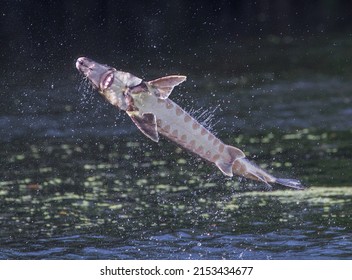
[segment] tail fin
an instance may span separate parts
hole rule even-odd
[[[267,184],[276,182],[275,181],[275,177],[274,177],[245,158],[242,158],[235,161],[232,167],[233,172],[237,175],[242,176],[246,178],[262,182]]]
[[[238,175],[254,180],[259,181],[264,183],[270,187],[270,184],[274,183],[282,185],[288,187],[301,190],[305,188],[299,180],[291,179],[276,178],[257,166],[246,159],[242,158],[235,161],[232,167],[233,172]]]
[[[304,187],[300,181],[295,179],[290,179],[276,178],[275,183],[285,186],[293,188],[300,190],[304,189]]]

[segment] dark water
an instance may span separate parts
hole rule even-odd
[[[15,74],[8,69],[2,85],[3,94],[8,94],[6,101],[1,104],[0,127],[1,142],[0,155],[0,259],[352,259],[352,174],[351,170],[352,146],[352,80],[349,74],[350,42],[346,40],[325,42],[329,47],[313,45],[310,50],[300,44],[288,50],[285,57],[278,45],[271,45],[245,58],[251,69],[241,75],[227,70],[224,61],[204,62],[203,72],[196,67],[188,69],[186,64],[178,69],[189,76],[188,82],[170,96],[214,129],[220,138],[241,148],[255,162],[275,174],[302,179],[309,187],[304,192],[276,187],[270,191],[264,186],[250,181],[224,178],[216,168],[201,161],[165,140],[157,144],[150,141],[137,131],[126,117],[104,102],[83,85],[71,64],[66,71],[37,72],[21,70]],[[161,67],[146,75],[154,78],[170,71]],[[251,52],[248,48],[241,53]]]

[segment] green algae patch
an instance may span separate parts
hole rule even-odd
[[[310,187],[302,191],[274,187],[272,191],[266,191],[266,187],[261,184],[236,178],[226,178],[212,165],[199,160],[167,142],[160,144],[162,148],[145,151],[144,144],[116,139],[116,143],[106,142],[106,139],[95,139],[81,144],[47,140],[42,143],[37,143],[3,146],[6,153],[2,154],[2,177],[0,183],[0,209],[3,234],[8,235],[14,232],[22,236],[51,236],[68,232],[107,232],[120,236],[128,236],[132,233],[152,229],[158,230],[195,227],[209,229],[210,224],[229,232],[239,232],[251,227],[263,231],[266,227],[277,228],[289,222],[298,227],[302,224],[329,224],[349,228],[351,219],[352,189],[347,182],[350,177],[350,141],[352,133],[348,131],[330,133],[306,129],[285,134],[277,131],[251,136],[242,134],[227,138],[227,143],[245,142],[249,158],[272,173],[303,180]],[[256,145],[250,145],[250,137]]]

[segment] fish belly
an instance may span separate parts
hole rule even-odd
[[[179,106],[170,99],[161,99],[150,96],[149,98],[145,99],[140,109],[145,113],[153,113],[156,117],[158,132],[181,146],[207,160],[216,164],[223,173],[229,176],[232,176],[232,166],[234,161],[238,158],[245,157],[242,151],[234,147],[225,144]]]

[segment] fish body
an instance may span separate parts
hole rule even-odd
[[[232,177],[234,174],[268,184],[275,183],[298,189],[302,189],[302,185],[299,180],[277,178],[249,162],[241,150],[233,146],[227,145],[218,138],[178,105],[168,98],[173,88],[186,80],[186,76],[175,75],[163,77],[152,81],[145,81],[126,72],[118,71],[114,68],[99,63],[84,57],[80,57],[76,63],[76,67],[92,84],[108,102],[126,112],[142,133],[152,140],[158,143],[160,134],[186,149],[217,166],[224,175]]]

